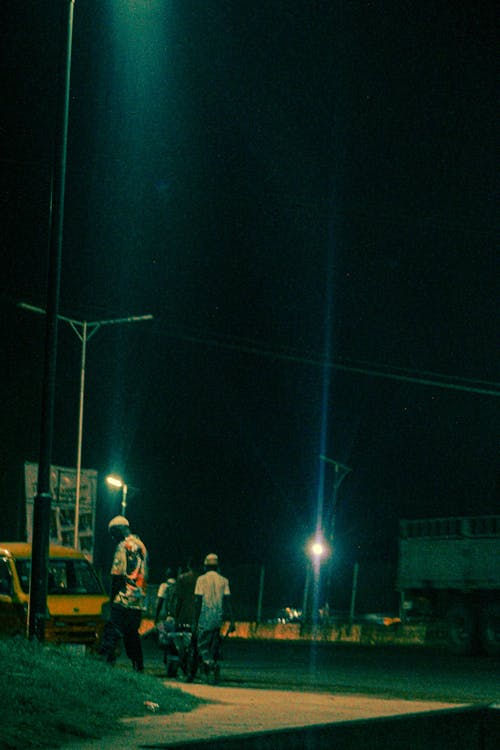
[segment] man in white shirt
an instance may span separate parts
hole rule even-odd
[[[209,553],[204,560],[205,573],[197,579],[195,587],[195,628],[198,652],[203,663],[204,671],[207,678],[212,672],[216,680],[219,675],[218,661],[220,648],[220,629],[226,617],[230,622],[229,632],[234,632],[234,621],[230,597],[229,580],[219,573],[219,565],[218,556],[214,553]]]

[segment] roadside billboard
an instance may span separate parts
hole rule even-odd
[[[52,465],[50,475],[50,488],[52,499],[50,531],[50,542],[69,547],[74,547],[76,493],[76,469]],[[78,531],[79,549],[86,554],[88,558],[92,561],[94,549],[94,535],[98,471],[91,469],[82,469],[80,476],[79,518]],[[27,541],[31,542],[33,533],[33,518],[34,500],[37,493],[38,469],[38,463],[30,462],[25,462],[24,469],[26,507],[26,535]]]

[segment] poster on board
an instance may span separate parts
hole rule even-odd
[[[50,529],[50,542],[74,548],[75,536],[76,469],[52,465],[50,475],[50,488],[52,499]],[[80,475],[79,519],[78,528],[78,547],[92,561],[94,549],[94,534],[98,471],[91,469],[82,469]],[[33,534],[33,517],[34,501],[37,491],[38,469],[38,463],[30,462],[25,462],[24,469],[26,508],[26,528],[27,540],[31,543]]]

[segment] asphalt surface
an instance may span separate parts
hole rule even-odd
[[[172,745],[198,740],[320,724],[417,713],[500,701],[497,659],[457,659],[444,652],[419,648],[326,646],[313,650],[316,656],[311,664],[311,648],[300,644],[231,641],[226,645],[220,685],[206,685],[198,679],[192,684],[166,678],[161,652],[155,644],[147,640],[144,644],[146,671],[171,686],[208,701],[191,711],[171,714],[152,713],[142,718],[127,718],[122,721],[124,732],[94,741],[74,741],[64,746],[62,750],[136,750],[144,747]],[[128,661],[123,653],[120,659],[127,669]]]
[[[382,697],[465,703],[485,703],[500,702],[500,659],[483,656],[457,657],[440,648],[388,646],[362,646],[346,644],[315,644],[276,642],[234,641],[230,640],[224,650],[223,674],[224,682],[235,686],[366,694]],[[154,668],[155,660],[152,652],[148,663]]]
[[[222,685],[237,687],[361,694],[400,699],[465,703],[500,703],[500,684],[498,679],[500,659],[482,656],[468,657],[456,657],[442,648],[387,646],[364,646],[345,644],[312,644],[275,641],[235,640],[231,638],[224,646],[224,659],[222,663]],[[149,642],[145,644],[145,661],[147,672],[161,679],[167,676],[162,662],[162,653],[155,644]],[[129,667],[126,657],[121,656],[124,666]]]

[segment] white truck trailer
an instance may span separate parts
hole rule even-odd
[[[500,653],[500,516],[489,516],[434,518],[419,520],[404,520],[400,522],[398,571],[396,586],[401,598],[401,615],[403,620],[439,621],[445,625],[450,651],[459,654],[471,654],[481,650],[497,657]]]

